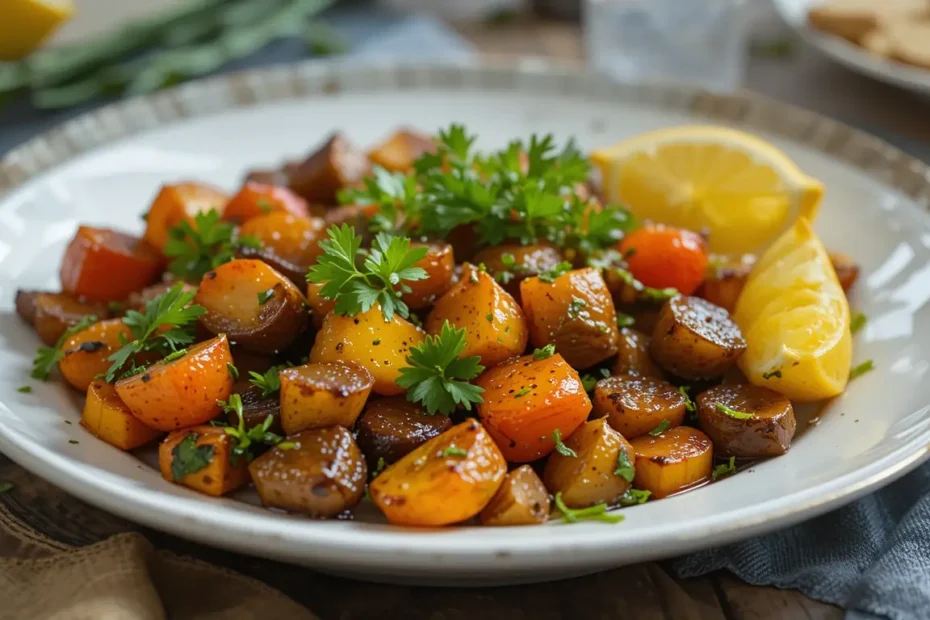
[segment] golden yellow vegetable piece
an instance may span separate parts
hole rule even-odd
[[[503,483],[492,499],[479,515],[482,525],[508,526],[513,525],[532,525],[544,523],[548,518],[550,503],[548,492],[541,479],[529,465],[523,465],[508,473]]]
[[[91,383],[99,375],[106,373],[112,364],[108,357],[122,347],[121,337],[128,340],[132,339],[131,329],[118,318],[97,322],[86,329],[73,333],[65,342],[62,348],[64,356],[59,363],[59,369],[66,380],[76,389],[86,391]]]
[[[4,0],[0,22],[0,61],[13,61],[20,60],[39,47],[59,26],[73,15],[76,6],[69,0],[63,0],[52,2],[45,0]]]
[[[636,456],[636,473],[634,484],[635,488],[650,491],[655,498],[663,498],[701,485],[710,481],[713,467],[713,446],[710,439],[702,431],[688,427],[680,426],[670,429],[658,436],[645,435],[632,440],[631,444]]]
[[[98,438],[122,450],[131,450],[151,442],[160,437],[164,433],[146,426],[132,415],[129,409],[118,396],[114,386],[101,380],[94,380],[89,387],[81,421],[81,425]]]
[[[620,338],[618,344],[618,354],[612,370],[613,375],[635,375],[649,377],[662,378],[663,372],[655,363],[650,356],[648,351],[651,338],[639,331],[626,327],[620,329]]]
[[[213,496],[221,496],[247,483],[250,478],[245,457],[237,457],[234,464],[232,453],[233,439],[223,428],[205,425],[177,430],[169,434],[159,446],[159,463],[162,476],[167,480]]]
[[[282,370],[279,374],[280,380],[281,424],[287,436],[311,428],[336,425],[352,428],[361,412],[374,384],[374,380],[369,372],[357,364],[337,362],[324,362],[307,364]]]
[[[646,377],[641,377],[627,375],[606,378],[598,381],[595,388],[593,402],[595,415],[606,416],[609,424],[626,438],[632,439],[648,433],[662,426],[667,428],[681,425],[686,414],[686,397],[675,387],[663,380]]]

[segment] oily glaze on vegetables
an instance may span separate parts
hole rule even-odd
[[[453,125],[432,136],[401,128],[366,152],[337,132],[305,159],[250,173],[230,193],[199,182],[165,184],[146,211],[143,237],[103,228],[79,228],[61,266],[62,291],[18,290],[15,309],[42,341],[30,376],[45,381],[58,368],[65,382],[87,393],[80,426],[116,449],[131,450],[157,443],[164,480],[216,497],[251,483],[265,507],[318,518],[345,518],[362,502],[371,502],[393,525],[431,527],[464,523],[495,527],[590,519],[616,523],[624,518],[612,510],[676,495],[735,473],[732,458],[775,458],[788,452],[797,428],[792,402],[775,390],[782,384],[775,368],[752,386],[741,378],[747,340],[729,314],[748,297],[765,300],[774,287],[752,281],[765,257],[709,255],[707,233],[635,219],[625,208],[600,201],[589,162],[571,143],[558,148],[551,136],[537,136],[482,154],[464,127]],[[847,256],[833,252],[828,259],[845,291],[856,281],[860,268]]]

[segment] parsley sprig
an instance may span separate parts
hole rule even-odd
[[[392,237],[384,233],[376,235],[370,251],[364,253],[365,258],[360,269],[356,264],[356,256],[360,254],[362,238],[356,235],[354,227],[344,224],[340,227],[334,226],[327,230],[328,239],[319,243],[323,253],[308,273],[307,281],[322,285],[320,296],[336,301],[334,311],[338,314],[352,316],[369,310],[376,304],[380,304],[385,321],[391,321],[395,312],[405,318],[409,317],[409,308],[400,298],[401,294],[412,290],[403,282],[426,279],[428,275],[423,269],[413,266],[427,255],[428,247],[410,248],[410,239],[403,237]]]
[[[254,371],[249,371],[249,383],[262,391],[262,397],[269,397],[279,392],[281,386],[280,375],[280,371],[290,367],[289,364],[276,365],[271,367],[263,373],[259,373]]]
[[[183,220],[176,226],[170,229],[164,252],[166,256],[172,259],[168,266],[169,271],[179,277],[192,282],[200,281],[207,272],[233,259],[238,246],[257,248],[262,245],[257,238],[249,236],[236,236],[236,228],[232,223],[221,221],[219,212],[215,209],[195,214],[193,226],[188,220]]]
[[[446,320],[438,336],[427,336],[422,344],[411,348],[406,360],[409,366],[400,369],[400,376],[395,382],[407,391],[407,400],[423,404],[430,414],[440,413],[451,414],[459,405],[470,411],[472,403],[482,403],[483,389],[468,382],[479,375],[484,369],[478,356],[459,358],[465,347],[466,328],[456,329]]]
[[[622,478],[627,482],[632,483],[635,476],[635,468],[629,457],[628,451],[624,448],[621,448],[618,452],[618,465],[614,472],[614,474]]]
[[[32,378],[44,381],[48,379],[49,375],[59,362],[64,356],[63,347],[65,343],[72,335],[89,327],[98,321],[97,316],[84,316],[76,324],[68,328],[59,338],[53,347],[42,346],[38,348],[36,355],[32,363],[33,368],[30,374]]]
[[[123,338],[122,347],[107,358],[112,364],[104,376],[107,382],[112,382],[116,379],[139,371],[142,367],[136,366],[135,361],[127,372],[123,372],[126,365],[136,355],[143,352],[153,352],[166,356],[176,352],[185,346],[194,342],[194,321],[206,311],[201,305],[191,305],[195,292],[185,292],[182,283],[177,283],[164,294],[146,303],[144,314],[134,310],[129,310],[121,321],[130,328],[133,340]]]
[[[625,519],[624,515],[609,513],[607,505],[603,503],[581,509],[572,509],[566,506],[562,498],[562,492],[557,492],[554,497],[554,502],[556,507],[566,522],[573,523],[583,520],[597,520],[609,523],[618,523]]]
[[[268,430],[273,422],[274,416],[269,414],[261,424],[246,430],[243,409],[243,404],[240,394],[234,392],[229,398],[228,402],[218,401],[219,405],[227,412],[235,413],[237,420],[236,426],[223,426],[225,433],[233,438],[234,445],[231,451],[231,461],[233,465],[237,464],[239,458],[244,458],[248,463],[255,457],[254,446],[263,445],[285,447],[282,437]]]
[[[551,435],[547,436],[542,436],[541,439],[551,439],[555,445],[555,451],[559,454],[571,458],[577,458],[578,455],[576,451],[567,446],[562,439],[562,434],[560,429],[557,428],[553,430]]]
[[[735,461],[735,457],[731,456],[727,463],[715,466],[712,472],[712,480],[715,481],[719,479],[736,473]]]
[[[195,473],[207,467],[214,457],[215,449],[213,445],[196,446],[199,434],[191,431],[172,449],[171,474],[174,481],[179,482],[187,475]]]

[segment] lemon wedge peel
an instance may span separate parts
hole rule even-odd
[[[0,22],[0,61],[15,61],[23,58],[36,49],[67,20],[75,13],[75,4],[70,0],[60,0],[53,2],[46,0],[5,0],[2,11],[4,16]]]

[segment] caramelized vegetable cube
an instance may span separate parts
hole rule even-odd
[[[587,419],[592,407],[577,372],[557,353],[544,359],[537,360],[531,355],[509,360],[483,373],[474,383],[484,389],[483,402],[476,405],[481,420],[509,462],[521,463],[535,460],[548,454],[555,448],[553,433],[557,428],[563,437],[569,436]]]
[[[613,375],[634,375],[647,377],[662,378],[663,374],[661,370],[650,357],[649,352],[650,337],[634,329],[624,327],[619,330],[618,354],[612,369]]]
[[[287,436],[310,428],[337,425],[352,428],[365,405],[375,381],[368,371],[356,364],[337,362],[324,362],[307,364],[282,370],[280,374],[281,388],[280,396],[282,425]]]
[[[280,210],[250,218],[240,229],[240,235],[254,237],[261,241],[261,248],[257,249],[247,248],[243,251],[250,251],[263,260],[268,257],[267,261],[274,267],[284,265],[298,277],[295,283],[300,284],[307,282],[304,278],[309,267],[315,263],[322,250],[317,243],[325,237],[324,221],[318,218],[300,217]]]
[[[530,341],[534,347],[542,347],[551,343],[570,365],[576,368],[588,368],[616,354],[620,336],[613,302],[600,271],[591,268],[570,271],[548,282],[538,277],[527,278],[521,282],[521,298],[530,328]]]
[[[379,460],[388,465],[395,462],[421,445],[452,427],[450,418],[439,413],[431,415],[419,404],[411,403],[401,396],[374,399],[369,401],[357,424],[357,439],[371,470],[376,469]]]
[[[509,293],[521,304],[520,283],[525,279],[554,269],[564,258],[560,250],[552,246],[544,245],[533,245],[503,244],[485,248],[479,251],[474,257],[475,264],[484,264],[488,272]]]
[[[431,138],[427,135],[421,134],[407,128],[401,128],[384,141],[369,152],[368,157],[373,164],[377,164],[389,171],[403,173],[412,169],[413,162],[425,153],[435,152],[435,146]]]
[[[127,451],[149,443],[164,435],[161,431],[147,427],[132,415],[128,407],[122,402],[113,386],[101,380],[95,380],[89,386],[80,424],[98,438],[122,450]]]
[[[713,446],[711,441],[702,431],[688,427],[680,426],[669,430],[657,436],[646,435],[630,440],[636,456],[636,473],[634,484],[635,488],[650,491],[653,498],[663,498],[701,485],[710,481],[713,467]]]
[[[541,479],[529,465],[523,465],[508,473],[496,494],[479,514],[482,525],[497,526],[532,525],[544,523],[548,518],[550,503],[548,492]]]
[[[290,189],[312,204],[333,205],[337,203],[336,195],[339,190],[359,181],[368,173],[370,166],[366,155],[341,134],[337,133],[331,136],[323,146],[302,162],[285,166]]]
[[[255,217],[274,212],[283,212],[299,218],[309,218],[307,202],[287,188],[251,181],[247,181],[239,191],[225,206],[223,210],[222,219],[242,224]]]
[[[107,358],[122,347],[123,339],[132,339],[131,331],[119,318],[97,322],[86,329],[73,333],[62,346],[63,356],[59,363],[59,370],[66,380],[76,389],[86,391],[91,383],[99,375],[105,374],[113,363]]]
[[[633,450],[625,438],[608,424],[606,419],[597,419],[585,423],[565,441],[565,446],[574,451],[577,456],[568,456],[557,452],[550,455],[547,461],[543,477],[546,487],[553,493],[561,493],[562,501],[570,508],[583,508],[602,503],[613,504],[629,489],[638,462]]]
[[[369,486],[371,498],[392,524],[418,526],[443,526],[463,521],[478,514],[490,501],[502,483],[507,472],[506,462],[494,442],[478,421],[471,419],[455,426],[425,443],[386,469]]]
[[[699,293],[700,297],[732,313],[736,307],[736,303],[748,278],[755,260],[753,256],[747,256],[734,261],[730,261],[715,269],[705,278]]]
[[[164,479],[216,497],[224,495],[247,483],[249,479],[246,459],[232,455],[233,439],[223,428],[205,425],[177,430],[169,434],[159,446],[159,463],[161,472]]]
[[[341,426],[308,429],[288,439],[289,446],[273,448],[253,461],[249,467],[253,482],[264,506],[317,517],[332,517],[354,507],[362,498],[368,473],[363,456],[349,431]]]
[[[757,458],[778,456],[787,452],[796,429],[796,422],[791,402],[784,396],[770,389],[747,384],[715,386],[699,395],[696,402],[701,427],[713,442],[718,455]],[[731,416],[726,413],[727,409],[744,415]]]
[[[86,316],[95,316],[103,320],[107,315],[107,308],[100,304],[91,304],[82,302],[67,294],[17,290],[16,298],[17,313],[28,323],[33,326],[42,342],[49,346],[54,346],[67,329],[77,324]]]
[[[403,293],[402,299],[412,311],[428,307],[450,289],[453,283],[455,264],[452,246],[445,243],[423,243],[413,242],[411,248],[427,246],[428,250],[427,255],[413,266],[424,269],[427,274],[427,279],[407,281],[404,283],[411,289],[409,293]]]
[[[169,230],[177,226],[184,220],[194,226],[195,215],[215,210],[220,214],[230,197],[217,188],[201,183],[186,182],[162,186],[146,216],[146,228],[144,236],[145,241],[158,251],[162,252],[169,237]]]
[[[63,292],[93,302],[118,301],[154,282],[162,271],[162,258],[159,254],[136,237],[109,229],[81,226],[65,252],[60,271]]]
[[[681,425],[686,415],[686,396],[672,385],[662,380],[646,377],[626,376],[604,378],[598,382],[595,388],[593,403],[595,415],[605,416],[611,426],[625,437],[631,439],[647,434],[661,426],[672,427]]]

